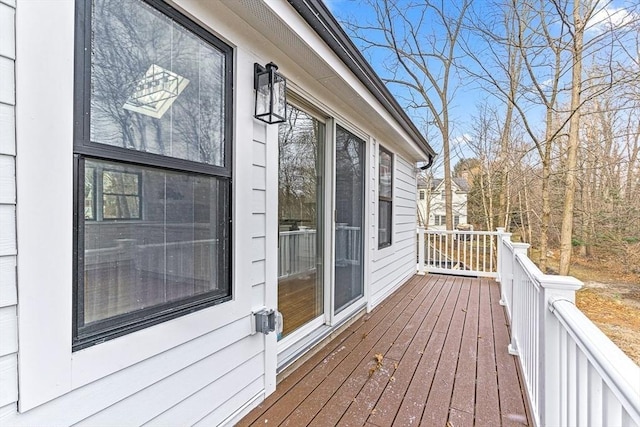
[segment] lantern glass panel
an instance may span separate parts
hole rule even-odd
[[[258,83],[256,93],[256,109],[255,114],[258,118],[269,114],[270,110],[270,95],[269,74],[268,72],[264,72],[258,75]]]
[[[273,107],[272,112],[276,120],[283,121],[286,115],[286,83],[284,78],[278,74],[274,74],[273,91]]]

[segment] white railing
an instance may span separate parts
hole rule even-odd
[[[436,273],[458,275],[490,277],[497,277],[497,253],[499,232],[465,231],[450,231],[418,229],[419,242],[418,246],[419,262],[418,270],[422,273],[426,271]]]
[[[306,230],[284,231],[279,233],[278,274],[279,279],[316,271],[316,255],[317,251],[316,240],[317,233],[315,229],[304,229]],[[335,249],[336,265],[341,266],[361,263],[361,228],[337,223],[335,231]]]
[[[418,275],[426,272],[493,277],[500,283],[501,299],[510,322],[511,342],[507,351],[518,357],[534,421],[537,426],[640,426],[640,367],[630,359],[587,318],[575,305],[575,291],[581,288],[582,282],[572,277],[543,274],[527,256],[528,244],[510,242],[510,234],[501,229],[495,232],[434,231],[418,229]]]
[[[535,424],[541,426],[640,426],[640,367],[633,362],[613,343],[574,305],[576,292],[583,284],[573,277],[544,275],[526,255],[528,244],[511,243],[509,234],[501,233],[498,251],[499,268],[498,275],[501,287],[501,302],[505,307],[511,326],[511,336],[510,353],[518,356]]]
[[[316,229],[305,229],[307,230],[287,231],[279,232],[278,277],[281,278],[293,276],[313,271],[316,269]]]
[[[361,228],[344,224],[337,224],[335,231],[335,248],[336,266],[352,265],[356,265],[361,263],[362,256],[361,237]]]
[[[211,274],[217,274],[214,262],[218,239],[210,239],[148,244],[138,244],[137,239],[115,239],[117,246],[84,250],[84,265],[86,271],[99,270],[109,271],[114,277],[128,273],[125,271],[135,272],[136,277],[142,274],[156,274],[167,275],[189,280],[214,281]]]

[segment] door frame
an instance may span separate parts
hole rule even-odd
[[[331,261],[328,266],[330,270],[330,294],[327,324],[332,327],[339,325],[368,305],[370,291],[370,241],[372,234],[370,229],[371,213],[368,209],[371,200],[370,193],[371,185],[370,180],[372,175],[370,169],[373,164],[370,157],[372,152],[371,147],[371,138],[354,125],[343,119],[332,119],[330,152],[331,174],[331,200],[329,218],[330,222],[331,248],[330,246]],[[336,142],[336,133],[338,125],[363,141],[364,148],[363,157],[364,162],[363,171],[363,207],[362,230],[362,263],[363,295],[336,314],[334,309],[335,295],[335,268],[336,256],[335,252],[336,218]]]
[[[372,187],[372,167],[376,164],[371,158],[373,151],[372,147],[373,139],[357,127],[318,101],[309,101],[311,97],[292,92],[289,87],[288,103],[325,124],[324,159],[324,176],[323,213],[322,224],[324,228],[323,241],[324,260],[323,265],[323,313],[291,333],[277,342],[278,364],[278,372],[302,355],[312,346],[330,333],[338,326],[365,308],[370,298],[370,283],[371,235],[372,213],[369,205],[373,199],[370,194]],[[336,203],[336,155],[336,132],[337,124],[364,141],[363,208],[363,273],[363,296],[346,307],[338,314],[334,314],[335,272],[335,261]]]

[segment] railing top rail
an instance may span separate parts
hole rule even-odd
[[[289,231],[283,231],[279,232],[280,237],[281,236],[295,235],[306,234],[311,234],[316,233],[316,229],[303,229],[299,230]]]
[[[541,270],[530,260],[526,254],[522,253],[516,253],[514,258],[519,262],[523,269],[530,279],[534,282],[536,286],[541,286],[548,289],[573,290],[574,291],[580,289],[583,284],[581,281],[571,276],[564,276],[543,274]]]
[[[557,317],[579,346],[635,422],[640,425],[640,368],[627,356],[619,348],[572,303],[562,298],[552,297],[549,301],[549,309]]]
[[[490,232],[492,231],[473,231],[451,230],[434,230],[422,228],[418,228],[417,231],[421,230],[425,233],[430,234],[454,234],[477,235],[484,235],[497,236],[505,233],[500,233],[496,231]]]

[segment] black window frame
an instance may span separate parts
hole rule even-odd
[[[393,192],[394,158],[394,154],[389,150],[380,145],[379,144],[378,157],[378,185],[380,186],[381,179],[380,160],[382,157],[382,153],[388,154],[391,160],[390,171],[390,180],[391,196],[387,197],[382,195],[381,191],[378,191],[378,229],[380,230],[381,226],[381,221],[383,217],[381,213],[383,209],[388,207],[388,225],[387,223],[388,231],[388,240],[381,241],[380,236],[380,231],[378,233],[378,249],[386,248],[391,246],[393,242]]]
[[[91,90],[92,20],[91,9],[94,0],[76,0],[75,27],[74,100],[73,175],[73,289],[72,350],[76,351],[102,342],[218,304],[232,300],[234,287],[232,270],[233,230],[232,152],[234,139],[233,131],[234,79],[234,52],[232,47],[166,3],[160,0],[137,0],[150,6],[174,21],[193,34],[220,51],[225,57],[224,118],[224,166],[213,165],[94,142],[90,141]],[[97,175],[94,170],[93,218],[84,218],[84,159],[119,163],[159,169],[193,175],[204,175],[220,181],[228,197],[228,216],[225,220],[229,251],[217,260],[218,267],[226,267],[228,291],[221,295],[219,291],[212,291],[120,315],[100,321],[97,327],[83,327],[83,331],[79,330],[84,314],[83,288],[84,248],[84,222],[97,219],[97,197],[101,197],[95,190]],[[140,217],[143,217],[143,207],[140,203]],[[110,221],[117,221],[122,219],[106,219]],[[142,188],[138,196],[142,197]]]

